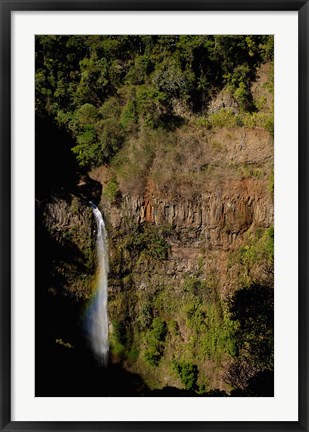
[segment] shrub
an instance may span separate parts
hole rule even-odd
[[[249,286],[252,282],[261,281],[270,285],[273,283],[274,263],[274,228],[272,226],[266,229],[261,228],[252,233],[247,240],[246,244],[229,256],[229,266],[236,265],[240,266],[239,277],[239,282],[244,286]]]
[[[179,62],[174,59],[167,58],[163,62],[159,63],[154,71],[152,80],[156,87],[161,91],[165,93],[170,97],[180,97],[189,94],[192,88],[194,81],[194,74],[190,69],[183,71]]]
[[[153,320],[150,331],[148,333],[147,343],[148,347],[144,355],[145,360],[152,366],[154,367],[158,366],[160,360],[164,352],[164,344],[167,334],[167,326],[165,322],[159,316]]]
[[[127,74],[126,77],[126,82],[127,82],[134,85],[139,85],[144,83],[147,78],[147,75],[151,72],[153,68],[153,64],[149,56],[145,55],[140,56],[136,56],[134,64],[130,69]]]
[[[123,144],[124,136],[118,120],[120,112],[119,103],[116,98],[110,98],[98,109],[91,104],[87,103],[83,105],[75,111],[68,122],[68,127],[77,141],[77,145],[71,149],[75,155],[80,166],[84,167],[93,167],[109,161],[120,148]],[[65,121],[62,114],[63,121]]]
[[[100,165],[102,162],[100,155],[101,155],[101,147],[99,143],[94,143],[90,144],[79,144],[73,147],[72,151],[76,156],[77,161],[81,167],[88,167]]]
[[[152,325],[151,335],[155,340],[160,342],[164,342],[167,334],[167,326],[165,322],[159,317],[158,317],[153,320]]]
[[[144,329],[149,327],[153,319],[153,309],[151,305],[152,304],[147,303],[145,304],[143,304],[143,305],[138,318],[138,322],[141,328]]]
[[[196,295],[202,295],[206,292],[207,288],[206,282],[200,279],[195,276],[185,276],[183,287],[184,291],[187,292],[192,293]]]
[[[104,198],[108,199],[109,201],[113,202],[116,200],[120,193],[118,186],[118,184],[115,178],[113,178],[107,182],[103,189],[103,194]]]
[[[241,108],[246,111],[250,109],[252,103],[250,99],[251,94],[250,93],[246,87],[245,83],[244,82],[240,82],[239,87],[235,90],[234,95],[234,96],[240,107]]]
[[[134,131],[138,123],[138,116],[136,100],[134,98],[133,100],[129,100],[122,110],[120,121],[121,126],[123,127],[125,131]]]
[[[220,310],[221,306],[217,304],[213,304],[207,308],[205,324],[206,324],[206,331],[201,335],[200,342],[203,353],[210,359],[217,361],[221,361],[222,358],[228,354],[232,356],[236,354],[235,337],[235,332],[237,328],[237,323],[232,322],[226,311]]]
[[[126,332],[126,328],[123,322],[115,321],[112,322],[113,326],[113,334],[116,341],[117,342],[122,345],[125,345],[126,343],[127,337]]]
[[[123,322],[117,320],[113,320],[112,323],[112,331],[110,339],[110,346],[111,352],[118,356],[123,357],[127,354],[127,333],[126,328]]]
[[[197,390],[198,369],[197,365],[193,364],[189,362],[180,362],[174,361],[173,363],[173,367],[176,371],[178,374],[182,383],[188,391],[189,390]]]
[[[133,233],[127,240],[126,248],[130,251],[133,256],[138,257],[144,257],[149,259],[153,259],[159,261],[166,260],[170,246],[169,244],[161,234],[158,227],[154,225],[145,224],[140,226],[139,225],[137,232]]]
[[[160,360],[162,356],[162,355],[161,351],[157,350],[157,348],[156,346],[152,346],[145,352],[144,357],[147,363],[153,367],[159,366],[158,365]]]
[[[235,127],[239,126],[239,119],[231,109],[225,108],[223,108],[209,115],[207,127],[220,128],[225,127],[229,129],[235,128]]]
[[[243,113],[240,117],[242,121],[244,126],[252,128],[255,127],[259,127],[267,130],[272,136],[274,132],[274,126],[273,113],[255,112],[253,113]]]

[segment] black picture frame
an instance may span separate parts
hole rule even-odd
[[[0,246],[0,264],[1,286],[0,294],[1,308],[1,321],[0,362],[1,366],[0,399],[0,419],[1,431],[43,431],[47,430],[64,431],[72,430],[99,431],[155,430],[166,431],[173,430],[242,431],[249,430],[260,431],[308,431],[308,425],[308,317],[308,215],[308,166],[309,168],[308,135],[309,113],[308,107],[309,93],[308,79],[309,75],[308,55],[309,39],[309,7],[308,0],[216,0],[141,1],[124,0],[118,1],[52,0],[0,0],[1,34],[1,108],[0,127],[1,135],[0,158],[1,163],[0,178],[0,225],[1,229]],[[294,422],[182,422],[31,422],[11,421],[11,238],[11,91],[11,11],[82,11],[97,10],[130,11],[283,11],[297,11],[299,27],[299,124],[298,148],[299,186],[299,224],[298,229],[299,251],[299,283],[298,287],[299,301],[298,313],[299,323],[299,420]]]

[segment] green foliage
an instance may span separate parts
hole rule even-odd
[[[87,103],[83,105],[76,111],[76,122],[80,125],[94,124],[97,121],[98,117],[98,111],[96,107],[91,104]]]
[[[75,138],[77,143],[72,149],[80,165],[88,167],[97,166],[110,160],[122,145],[123,139],[123,133],[118,120],[120,113],[118,101],[114,98],[111,98],[98,109],[94,106],[88,103],[83,105],[72,114],[69,120],[62,113],[62,117],[58,115],[58,121],[65,121],[69,129]]]
[[[274,229],[275,228],[271,227],[263,231],[257,231],[255,235],[251,236],[247,244],[241,248],[238,253],[238,257],[240,264],[249,267],[257,262],[264,261],[272,267],[274,260]]]
[[[228,355],[235,355],[235,341],[234,337],[236,326],[230,319],[228,311],[223,308],[220,300],[218,299],[205,304],[198,298],[196,298],[192,301],[187,303],[186,308],[187,321],[188,325],[193,331],[203,357],[218,362],[222,360]]]
[[[189,390],[197,390],[198,369],[197,365],[187,362],[183,362],[173,361],[173,367],[174,369],[177,373],[182,383],[188,391]]]
[[[131,99],[133,100],[128,100],[127,104],[123,108],[120,120],[121,125],[125,131],[129,132],[135,130],[138,124],[138,118],[137,103],[135,99]]]
[[[213,299],[213,293],[214,295],[211,285],[212,285],[210,280],[203,280],[198,277],[199,276],[191,275],[186,275],[184,279],[183,286],[183,291],[189,294],[192,294],[200,299],[206,300],[208,301]]]
[[[104,198],[105,198],[112,202],[116,201],[116,200],[119,195],[119,189],[117,181],[115,178],[113,178],[109,180],[103,188],[103,194]]]
[[[250,236],[247,240],[246,244],[232,254],[229,259],[229,265],[238,265],[240,269],[239,276],[239,283],[245,286],[250,286],[252,283],[257,281],[257,279],[269,284],[273,284],[274,264],[274,228],[272,226],[266,229],[259,228],[253,233]]]
[[[255,127],[260,127],[266,130],[272,135],[273,135],[274,129],[274,124],[273,115],[272,113],[258,112],[255,112],[251,113],[244,113],[240,116],[240,120],[244,126],[252,128]]]
[[[81,137],[79,144],[72,148],[72,150],[75,155],[78,162],[81,167],[90,167],[101,164],[104,161],[100,157],[101,151],[100,144],[92,142],[95,140],[86,140],[91,137],[90,133],[88,136],[85,134]],[[83,144],[83,138],[85,138],[85,142]],[[93,134],[92,137],[93,139]]]
[[[212,128],[224,128],[233,129],[233,128],[245,126],[245,127],[254,128],[256,127],[266,129],[272,136],[274,132],[274,121],[272,113],[260,112],[242,112],[238,114],[234,113],[233,110],[226,108],[222,108],[206,117],[202,117],[197,120],[198,127],[199,126],[205,127],[209,129]]]
[[[181,122],[176,113],[175,107],[181,105],[194,112],[202,112],[207,106],[211,95],[224,87],[229,86],[243,113],[254,110],[250,87],[256,73],[256,69],[261,63],[273,60],[273,36],[223,36],[218,35],[122,36],[87,35],[77,36],[64,35],[58,36],[36,36],[36,114],[42,117],[49,116],[68,129],[75,141],[73,151],[80,165],[87,167],[108,163],[130,137],[144,128],[154,129],[158,128],[169,129],[177,127]],[[273,125],[269,124],[267,128],[271,130]],[[233,122],[229,116],[228,123]],[[214,121],[220,123],[219,118]]]
[[[162,62],[158,64],[152,76],[152,81],[159,90],[164,93],[169,97],[184,97],[189,94],[192,90],[194,83],[194,79],[195,77],[193,71],[188,69],[183,70],[179,61],[174,58],[165,58]]]
[[[112,332],[110,336],[110,348],[112,353],[121,358],[127,355],[128,336],[126,327],[124,323],[124,322],[117,320],[113,320],[112,323]]]
[[[120,345],[125,345],[127,340],[126,329],[126,328],[123,322],[115,321],[112,322],[113,328],[113,335],[117,343],[122,344]]]
[[[249,96],[250,94],[244,82],[240,82],[239,85],[239,87],[235,90],[234,95],[235,98],[241,108],[246,110],[250,107]]]
[[[167,334],[167,327],[166,322],[159,317],[158,317],[153,320],[150,331],[148,332],[147,339],[147,349],[144,355],[145,360],[152,366],[154,367],[158,366],[160,360],[164,352],[164,344]]]
[[[236,354],[235,333],[237,325],[231,321],[228,312],[223,312],[220,308],[220,304],[212,304],[207,309],[205,323],[206,330],[204,334],[201,335],[201,341],[200,341],[202,350],[206,357],[218,361],[222,360],[226,354],[233,356]]]
[[[154,319],[152,323],[151,335],[156,341],[160,342],[164,342],[165,339],[167,334],[167,327],[165,322],[159,317],[158,317]]]
[[[136,55],[134,65],[132,65],[128,72],[126,76],[126,81],[128,84],[135,85],[139,85],[144,84],[147,79],[148,75],[152,72],[153,68],[153,63],[150,57],[146,54],[142,55]]]
[[[220,128],[225,127],[229,129],[231,129],[241,125],[239,118],[231,109],[223,108],[216,112],[209,115],[204,124],[207,128]]]
[[[164,127],[164,115],[168,114],[170,110],[167,94],[153,87],[144,85],[138,87],[136,91],[136,101],[137,111],[140,118],[143,123],[147,126],[153,129],[159,127],[159,126]]]
[[[170,247],[169,243],[165,239],[157,226],[146,223],[145,224],[138,226],[137,230],[130,236],[127,239],[125,247],[131,254],[134,257],[153,259],[153,260],[162,261],[166,259],[168,255],[168,251]]]
[[[138,358],[139,356],[139,352],[136,348],[132,347],[130,351],[129,351],[127,355],[128,355],[128,357],[131,362],[135,362]]]
[[[206,286],[205,282],[202,281],[198,278],[194,276],[186,276],[185,278],[183,287],[184,291],[191,292],[195,294],[197,294]]]
[[[151,366],[154,367],[158,366],[160,360],[162,355],[160,350],[158,350],[156,345],[152,346],[144,353],[144,358],[147,363]]]
[[[229,80],[230,84],[229,85],[232,91],[232,93],[238,104],[241,110],[246,111],[252,111],[253,107],[252,95],[251,94],[250,87],[252,76],[252,72],[249,65],[243,64],[238,66],[234,69],[233,73],[226,76]]]
[[[142,330],[144,330],[150,326],[152,322],[153,318],[153,309],[151,304],[149,303],[144,303],[138,317],[138,323],[140,326]]]

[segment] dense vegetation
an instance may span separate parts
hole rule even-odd
[[[213,382],[218,380],[224,370],[223,379],[228,389],[236,395],[246,395],[255,396],[272,394],[273,348],[273,228],[258,231],[256,235],[250,236],[241,248],[229,253],[229,266],[235,273],[234,285],[239,289],[223,299],[218,290],[220,276],[214,267],[205,279],[203,272],[204,261],[201,257],[199,263],[200,269],[193,273],[184,274],[182,282],[174,282],[160,274],[156,255],[147,256],[147,252],[151,247],[156,248],[157,239],[160,235],[163,243],[170,237],[166,228],[162,236],[154,225],[143,229],[143,238],[149,241],[140,244],[138,232],[132,234],[137,240],[137,248],[125,237],[116,239],[119,255],[114,255],[111,267],[117,272],[111,275],[111,285],[116,282],[112,279],[117,277],[117,284],[122,286],[121,290],[110,294],[110,314],[118,320],[114,324],[111,349],[115,354],[143,376],[150,387],[156,388],[159,377],[169,377],[175,384],[197,394],[203,394],[212,390]],[[136,288],[144,284],[146,289],[140,290]],[[157,237],[152,235],[155,230]]]
[[[87,206],[90,198],[102,206],[108,231],[110,251],[109,301],[111,361],[142,377],[149,389],[162,389],[167,383],[189,395],[226,396],[271,396],[273,392],[273,305],[274,231],[270,216],[259,226],[252,223],[253,195],[259,201],[272,202],[274,187],[272,157],[261,152],[257,162],[254,157],[254,140],[271,143],[274,131],[273,116],[273,67],[274,41],[272,36],[63,36],[36,36],[36,125],[51,122],[66,138],[53,144],[53,136],[36,141],[36,153],[39,163],[50,151],[56,161],[63,160],[62,175],[53,166],[51,175],[58,177],[57,192],[46,192],[46,168],[51,166],[49,159],[36,177],[38,212],[38,251],[48,249],[51,263],[45,263],[37,280],[48,288],[44,306],[52,316],[49,295],[66,298],[62,321],[57,324],[57,349],[69,347],[70,356],[81,342],[62,332],[66,322],[67,304],[74,303],[74,311],[93,295],[96,261],[91,211]],[[219,198],[212,216],[224,213],[224,222],[210,229],[219,235],[214,241],[205,227],[190,225],[190,220],[177,227],[173,220],[157,224],[149,214],[142,221],[136,202],[134,218],[123,210],[123,197],[142,197],[144,207],[152,195],[174,203],[188,207],[201,201],[204,190],[208,199]],[[175,245],[189,254],[191,249],[197,248],[179,270],[171,271],[169,265]],[[258,73],[265,64],[264,82],[254,91]],[[71,165],[67,164],[68,158],[62,159],[62,145],[76,161]],[[101,175],[99,189],[94,186],[96,167]],[[246,196],[244,207],[236,207],[242,193]],[[224,190],[234,190],[227,198]],[[248,138],[251,128],[257,134]],[[74,172],[67,181],[67,171]],[[46,340],[42,331],[42,346]],[[119,227],[114,220],[121,219]]]
[[[75,144],[72,149],[80,165],[87,168],[110,162],[125,142],[145,128],[154,129],[173,129],[182,124],[184,120],[183,112],[205,113],[210,99],[224,87],[230,92],[238,107],[238,115],[227,109],[199,121],[210,127],[214,125],[236,125],[241,123],[263,125],[271,129],[271,119],[258,117],[255,113],[259,108],[253,100],[251,92],[251,83],[255,76],[257,67],[266,61],[273,61],[273,36],[175,36],[36,36],[36,108],[38,116],[50,116],[56,120],[58,124],[67,128],[74,138]]]

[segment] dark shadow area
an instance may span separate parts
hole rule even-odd
[[[272,287],[270,287],[258,284],[254,284],[249,287],[244,288],[236,292],[230,303],[230,310],[233,320],[239,320],[241,331],[245,332],[261,334],[268,333],[273,333],[274,311],[274,292]]]
[[[156,397],[228,397],[229,395],[225,392],[218,389],[211,390],[211,391],[199,394],[193,391],[189,390],[174,388],[176,387],[170,387],[168,386],[161,389],[150,391],[145,394],[145,396]]]
[[[178,128],[182,126],[185,122],[183,118],[171,112],[168,113],[164,115],[161,115],[159,122],[159,126],[168,131],[174,131]]]
[[[85,171],[79,167],[73,154],[71,149],[75,144],[72,138],[64,128],[59,128],[51,119],[36,117],[35,130],[35,192],[37,200],[48,199],[51,195],[62,196],[66,196],[68,192],[74,193],[87,201],[92,200],[97,203],[101,197],[102,188],[100,184],[89,177]]]
[[[107,367],[102,366],[93,358],[87,348],[68,348],[55,345],[54,347],[45,346],[37,357],[35,395],[42,397],[92,397],[115,396],[142,396],[147,392],[147,388],[139,376],[126,371],[119,365],[110,365]]]
[[[231,394],[232,397],[274,397],[274,372],[269,370],[265,370],[256,374],[256,375],[249,379],[246,387],[244,390],[238,389],[232,391]]]
[[[35,180],[36,198],[38,199],[49,196],[51,192],[56,190],[60,191],[64,188],[73,188],[77,181],[79,171],[73,155],[71,149],[74,144],[73,140],[63,129],[59,129],[49,118],[41,118],[37,117],[35,125]]]
[[[274,396],[274,375],[273,371],[274,365],[274,291],[272,287],[254,284],[236,292],[230,301],[229,308],[231,315],[231,319],[238,322],[239,326],[235,335],[237,352],[238,354],[233,360],[224,376],[225,382],[232,386],[235,390],[232,391],[231,396]]]

